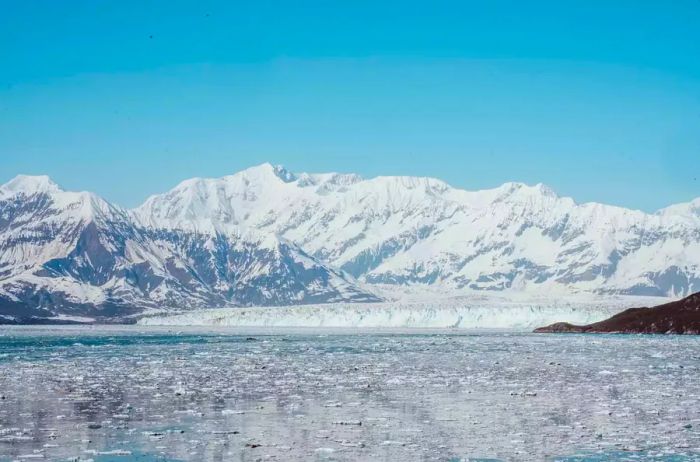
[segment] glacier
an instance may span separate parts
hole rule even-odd
[[[559,297],[555,299],[524,297],[471,296],[418,300],[404,300],[366,304],[354,303],[317,304],[276,307],[220,308],[214,309],[190,310],[178,314],[171,311],[164,313],[153,312],[139,319],[138,324],[146,326],[186,326],[308,328],[358,328],[363,330],[380,328],[459,329],[500,329],[516,331],[530,331],[538,327],[561,321],[583,324],[598,322],[626,309],[646,303],[665,303],[668,299],[653,297],[615,296]]]

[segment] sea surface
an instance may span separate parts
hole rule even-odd
[[[687,336],[556,335],[503,332],[435,331],[176,329],[137,326],[119,327],[0,327],[0,460],[188,461],[347,460],[378,461],[700,461],[700,338]]]

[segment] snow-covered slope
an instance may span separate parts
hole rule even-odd
[[[83,315],[104,318],[117,318],[136,313],[147,307],[195,307],[299,304],[344,301],[378,301],[377,297],[360,287],[348,276],[311,257],[296,245],[272,234],[262,233],[247,235],[143,227],[132,213],[112,205],[92,194],[63,191],[46,177],[25,177],[21,176],[0,187],[0,315],[26,320],[30,316]]]
[[[451,289],[552,291],[559,292],[582,291],[644,295],[684,295],[700,289],[700,200],[670,207],[653,214],[595,203],[577,204],[570,198],[560,197],[544,185],[529,186],[511,182],[494,189],[473,192],[456,189],[437,179],[406,177],[380,177],[364,180],[356,175],[330,174],[293,174],[282,168],[266,164],[220,179],[191,179],[165,194],[152,197],[135,212],[147,224],[166,228],[231,232],[273,232],[297,244],[312,255],[370,284],[439,284]]]
[[[363,178],[352,174],[293,174],[281,167],[264,164],[220,179],[189,179],[165,194],[153,196],[135,210],[124,210],[88,192],[64,192],[48,178],[20,176],[0,187],[0,315],[20,317],[56,315],[118,317],[157,307],[185,308],[377,301],[393,287],[434,289],[444,294],[483,291],[556,295],[576,293],[681,296],[700,289],[700,200],[674,205],[652,214],[599,204],[581,204],[557,195],[545,186],[508,183],[494,189],[474,192],[456,189],[437,179],[406,177]]]

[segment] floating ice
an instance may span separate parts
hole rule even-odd
[[[642,461],[700,461],[700,337],[545,335],[506,333],[472,333],[454,330],[371,332],[354,330],[208,329],[184,328],[176,335],[165,328],[141,327],[2,328],[0,339],[0,389],[6,398],[0,401],[0,460],[165,460],[393,460]]]

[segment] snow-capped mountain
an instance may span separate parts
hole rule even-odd
[[[88,193],[65,192],[45,177],[20,176],[0,187],[0,314],[13,316],[71,314],[126,315],[148,307],[179,307],[273,305],[346,301],[377,301],[384,288],[399,285],[439,287],[459,293],[482,290],[557,293],[579,292],[669,296],[684,295],[700,289],[700,199],[662,209],[655,214],[598,204],[577,204],[542,185],[506,184],[494,189],[474,192],[453,188],[438,179],[407,177],[381,177],[365,179],[353,174],[294,174],[281,167],[264,164],[220,179],[188,179],[165,194],[153,196],[135,210],[125,210]]]
[[[294,244],[272,234],[255,234],[203,232],[143,226],[133,213],[110,204],[91,193],[63,191],[46,177],[19,176],[0,188],[0,315],[21,319],[72,315],[105,318],[119,318],[149,308],[177,307],[186,308],[234,305],[275,305],[345,301],[378,301],[378,297],[360,287],[349,276],[318,261]]]
[[[577,205],[571,198],[560,197],[544,185],[529,186],[511,182],[494,189],[472,192],[453,188],[437,179],[408,177],[380,177],[364,180],[356,175],[330,174],[293,174],[282,168],[265,164],[228,177],[187,180],[166,194],[152,197],[134,213],[149,225],[173,229],[272,232],[296,243],[308,253],[370,284],[442,284],[451,289],[500,290],[586,291],[642,295],[685,295],[700,288],[700,200],[672,206],[653,214],[594,203]]]

